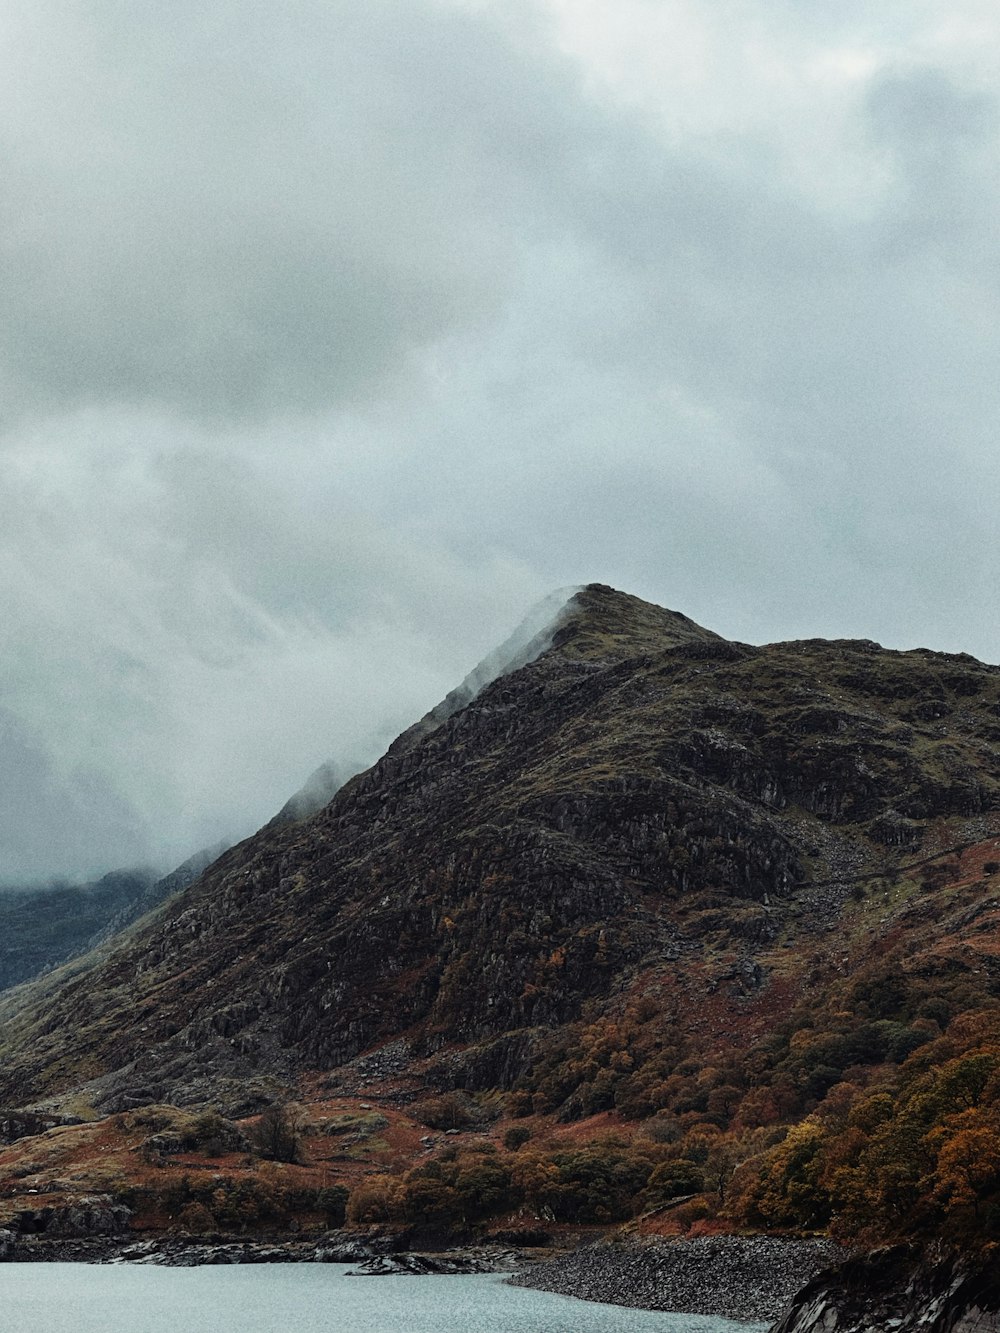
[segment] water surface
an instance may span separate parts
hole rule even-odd
[[[768,1326],[690,1315],[636,1311],[508,1286],[498,1275],[347,1277],[347,1265],[276,1264],[163,1268],[152,1265],[0,1264],[0,1328],[21,1333],[760,1333]]]

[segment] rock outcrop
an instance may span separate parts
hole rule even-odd
[[[56,1205],[48,1204],[23,1208],[12,1215],[8,1229],[18,1236],[43,1236],[48,1240],[81,1239],[121,1235],[127,1232],[132,1212],[126,1205],[110,1196],[81,1196],[71,1202]]]
[[[927,1259],[911,1247],[900,1246],[853,1258],[818,1275],[798,1293],[772,1333],[911,1333],[998,1333],[1000,1329],[1000,1273],[995,1258],[953,1256]]]

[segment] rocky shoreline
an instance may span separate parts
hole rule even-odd
[[[827,1240],[756,1236],[717,1236],[690,1238],[603,1239],[559,1255],[494,1242],[429,1252],[400,1249],[400,1235],[333,1232],[309,1238],[239,1238],[223,1235],[162,1235],[140,1239],[124,1234],[79,1236],[27,1234],[0,1229],[0,1262],[139,1264],[179,1267],[240,1264],[334,1263],[352,1265],[350,1276],[508,1273],[510,1284],[581,1299],[640,1309],[712,1316],[759,1324],[786,1333],[1000,1333],[1000,1270],[988,1255],[925,1254],[916,1247],[900,1246],[865,1254],[851,1254]]]
[[[280,1263],[350,1263],[354,1275],[512,1273],[511,1284],[588,1300],[637,1308],[719,1316],[752,1322],[777,1320],[795,1295],[820,1272],[844,1258],[845,1252],[826,1240],[723,1236],[668,1240],[602,1240],[560,1255],[541,1257],[538,1251],[500,1244],[468,1245],[437,1253],[400,1249],[398,1235],[356,1235],[334,1232],[306,1239],[168,1235],[142,1239],[126,1235],[49,1236],[0,1231],[0,1261],[42,1263],[149,1264],[172,1267]]]
[[[0,1230],[0,1262],[40,1263],[73,1262],[104,1264],[149,1264],[174,1267],[239,1264],[296,1263],[325,1263],[352,1264],[356,1276],[455,1274],[510,1272],[524,1265],[523,1252],[496,1244],[459,1247],[444,1253],[399,1251],[392,1248],[390,1239],[366,1241],[333,1233],[316,1240],[249,1240],[223,1236],[198,1237],[178,1235],[142,1239],[108,1236],[70,1238],[23,1235]]]
[[[769,1237],[714,1236],[685,1239],[599,1242],[550,1261],[537,1264],[509,1279],[512,1284],[590,1300],[644,1309],[717,1316],[751,1322],[772,1322],[780,1317],[794,1296],[819,1272],[845,1258],[845,1251],[828,1240]]]
[[[854,1256],[813,1279],[794,1298],[773,1333],[929,1333],[1000,1333],[1000,1273],[994,1248],[977,1254],[955,1252],[926,1253],[916,1246],[900,1245]]]

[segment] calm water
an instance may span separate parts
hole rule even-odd
[[[506,1286],[498,1276],[346,1277],[347,1265],[244,1265],[177,1269],[148,1266],[94,1266],[79,1264],[1,1264],[0,1269],[0,1328],[21,1333],[757,1333],[768,1326],[693,1316],[632,1311]]]

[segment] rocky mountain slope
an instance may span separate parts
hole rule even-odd
[[[1000,805],[1000,671],[958,655],[889,652],[872,643],[805,641],[758,648],[727,642],[683,617],[594,585],[579,594],[552,647],[412,742],[399,743],[312,819],[268,830],[231,850],[188,892],[101,962],[7,1020],[3,1086],[7,1100],[37,1098],[96,1076],[99,1104],[113,1104],[128,1084],[164,1101],[209,1094],[220,1078],[251,1079],[260,1070],[330,1069],[378,1042],[405,1032],[422,1052],[450,1043],[465,1048],[470,1080],[509,1082],[522,1072],[533,1033],[575,1019],[589,998],[609,999],[649,969],[658,972],[716,939],[741,959],[729,985],[753,993],[769,986],[762,956],[790,934],[807,939],[834,927],[855,886],[888,881],[900,866],[1000,831],[992,816]]]
[[[619,1173],[585,1189],[552,1176],[508,1173],[504,1197],[576,1218],[619,1216],[696,1196],[754,1226],[816,1227],[867,1203],[816,1166],[831,1143],[854,1162],[849,1117],[888,1087],[878,1126],[909,1110],[913,1078],[990,1042],[1000,987],[1000,670],[963,655],[889,651],[869,642],[811,640],[756,647],[727,641],[678,614],[595,584],[578,591],[534,649],[473,697],[433,711],[308,819],[277,821],[219,858],[195,884],[132,927],[111,948],[23,989],[1,1006],[0,1104],[122,1113],[147,1104],[212,1105],[243,1116],[284,1089],[308,1102],[333,1095],[380,1098],[390,1127],[381,1169],[398,1173],[430,1150],[402,1120],[414,1098],[451,1098],[446,1115],[524,1118],[530,1136],[643,1132],[639,1159],[619,1144],[585,1168]],[[443,1163],[434,1188],[462,1197],[461,1170]],[[939,1213],[949,1206],[944,1175],[923,1190]],[[939,1100],[941,1124],[961,1108]]]

